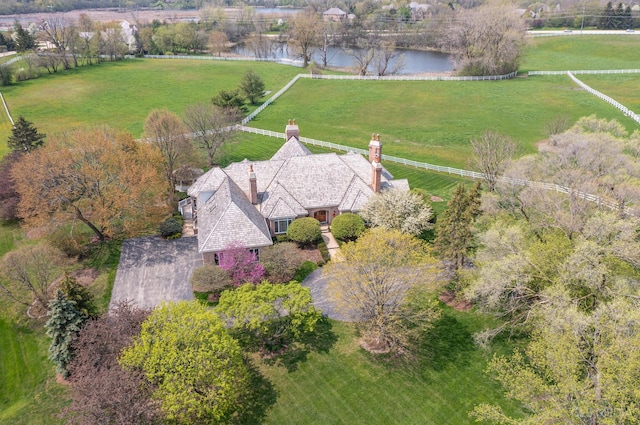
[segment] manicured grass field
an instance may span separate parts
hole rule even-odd
[[[287,118],[296,118],[303,136],[366,149],[371,133],[380,133],[386,154],[442,165],[464,168],[468,167],[467,160],[471,153],[470,139],[481,135],[488,129],[508,135],[518,142],[524,154],[534,152],[536,142],[546,138],[545,125],[558,115],[568,115],[573,122],[580,117],[595,114],[600,117],[615,118],[631,128],[635,123],[621,114],[616,109],[581,90],[566,76],[552,76],[548,77],[522,78],[499,82],[403,82],[300,80],[285,94],[250,123],[251,126],[282,132]]]
[[[524,71],[535,70],[575,70],[608,69],[640,69],[640,59],[637,52],[640,47],[640,34],[634,34],[600,36],[596,35],[581,35],[530,38],[529,44],[525,51],[520,69]]]
[[[640,113],[640,74],[616,74],[614,75],[576,75],[579,79],[594,89],[603,93],[619,102],[636,113]]]
[[[475,404],[482,402],[497,403],[516,415],[521,414],[516,405],[505,400],[501,388],[483,371],[491,354],[481,351],[474,343],[471,335],[485,323],[482,317],[469,313],[462,313],[445,307],[443,316],[424,344],[429,353],[414,366],[388,365],[374,358],[359,347],[354,329],[347,323],[332,322],[337,341],[330,351],[309,354],[308,360],[297,364],[297,370],[288,373],[283,367],[264,366],[260,369],[274,385],[278,395],[277,401],[268,414],[265,424],[368,424],[403,424],[467,424],[472,422],[468,414]]]
[[[0,384],[0,423],[16,425],[44,425],[62,423],[55,415],[65,406],[65,388],[56,383],[52,365],[47,356],[47,348],[49,341],[44,335],[44,331],[40,329],[32,329],[19,326],[9,319],[5,319],[0,314]]]
[[[21,114],[45,133],[64,131],[74,127],[104,125],[130,131],[134,136],[140,136],[146,116],[155,108],[165,108],[182,115],[186,106],[203,101],[208,101],[222,89],[234,90],[247,70],[253,70],[261,76],[268,91],[277,91],[299,72],[299,68],[269,63],[249,62],[231,62],[196,60],[144,60],[135,59],[82,67],[50,77],[35,79],[4,88],[3,92],[14,117]]]

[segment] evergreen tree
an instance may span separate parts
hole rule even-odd
[[[631,6],[627,5],[624,12],[624,23],[623,27],[627,29],[630,29],[634,27]]]
[[[53,361],[56,366],[56,372],[66,377],[70,376],[67,368],[73,357],[72,341],[78,333],[86,318],[77,308],[75,301],[68,300],[61,291],[58,291],[55,298],[49,304],[49,318],[45,325],[46,334],[52,338],[49,348],[49,358]]]
[[[15,47],[17,52],[22,52],[36,48],[35,47],[35,39],[28,31],[24,29],[20,23],[16,20],[14,24],[15,40]]]
[[[258,99],[259,99],[264,95],[265,85],[260,76],[249,69],[244,76],[240,84],[240,89],[252,105],[256,103]]]
[[[622,3],[618,3],[618,4],[615,10],[615,15],[613,21],[613,28],[616,29],[620,29],[624,28],[625,24],[625,16],[624,7]]]
[[[12,133],[8,140],[8,147],[14,151],[18,151],[28,153],[39,147],[43,146],[46,135],[39,133],[33,123],[26,120],[23,116],[20,115],[12,130]]]
[[[614,15],[615,13],[611,1],[606,4],[603,14],[600,18],[598,24],[598,29],[608,29],[612,28]]]
[[[451,199],[448,204],[448,209],[442,214],[435,244],[437,250],[439,251],[442,258],[451,262],[454,269],[457,272],[461,270],[467,257],[468,250],[471,246],[473,234],[472,231],[472,226],[475,219],[480,213],[480,185],[478,182],[471,191],[467,192],[465,186],[461,183],[455,188]]]
[[[77,282],[76,278],[70,275],[65,273],[65,276],[62,282],[61,289],[67,300],[74,301],[76,304],[76,309],[83,314],[84,318],[96,318],[98,315],[97,306],[96,308],[92,294],[87,289],[87,288]]]

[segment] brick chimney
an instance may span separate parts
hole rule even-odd
[[[381,188],[382,166],[380,162],[381,156],[381,147],[380,138],[379,134],[375,135],[372,135],[372,139],[369,145],[369,156],[371,163],[372,167],[372,171],[371,186],[375,193],[379,193]]]
[[[285,136],[286,140],[284,141],[288,141],[291,137],[295,137],[299,142],[299,129],[294,118],[293,120],[289,119],[285,131]]]
[[[253,169],[253,165],[250,165],[249,175],[250,189],[250,200],[252,204],[256,205],[258,202],[257,181],[255,173]]]
[[[373,163],[375,158],[378,157],[378,162],[380,162],[382,145],[380,141],[380,134],[372,134],[370,143],[369,144],[369,162]]]

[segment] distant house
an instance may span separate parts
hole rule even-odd
[[[427,4],[418,3],[414,1],[414,2],[409,3],[409,7],[411,11],[411,21],[417,21],[424,20],[427,16],[431,14],[431,5]]]
[[[130,24],[128,21],[124,20],[120,22],[121,31],[124,43],[126,44],[130,52],[135,50],[136,44],[135,35],[137,32],[137,26]]]
[[[291,120],[286,127],[286,141],[270,160],[262,161],[244,160],[230,165],[223,169],[216,167],[199,177],[188,191],[189,198],[181,202],[181,213],[187,218],[193,218],[198,240],[198,247],[205,263],[215,263],[219,252],[224,250],[231,242],[241,242],[244,246],[257,252],[261,248],[271,245],[273,236],[285,234],[290,223],[300,217],[312,217],[324,224],[330,224],[334,217],[345,212],[356,212],[361,210],[371,196],[380,191],[390,188],[409,190],[407,179],[395,180],[380,164],[382,145],[378,136],[373,136],[369,144],[369,159],[352,152],[340,155],[335,153],[313,154],[299,141],[299,127]]]
[[[335,7],[329,9],[323,13],[323,20],[326,22],[339,22],[343,21],[347,19],[347,13],[340,9]]]

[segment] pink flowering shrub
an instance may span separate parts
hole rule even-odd
[[[230,274],[234,286],[239,286],[245,283],[256,283],[260,282],[265,273],[265,267],[257,261],[256,255],[239,242],[233,242],[228,245],[224,251],[219,254],[219,266]]]

